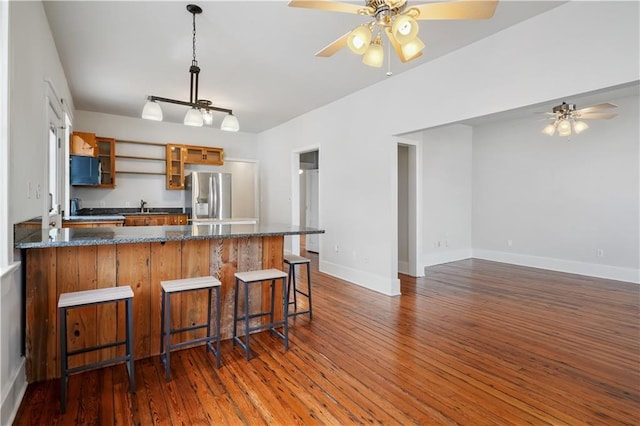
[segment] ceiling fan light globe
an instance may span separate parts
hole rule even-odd
[[[221,125],[221,130],[226,131],[236,132],[239,131],[239,123],[237,117],[236,118],[233,114],[229,114],[225,116]]]
[[[383,65],[384,54],[382,45],[379,43],[371,43],[369,47],[365,53],[363,57],[362,62],[366,65],[379,68]]]
[[[543,130],[541,131],[545,134],[549,136],[553,136],[555,132],[556,128],[554,124],[550,124],[546,126],[545,126]]]
[[[558,135],[561,136],[570,136],[572,132],[571,125],[572,124],[568,121],[570,120],[563,119],[558,123],[557,127]]]
[[[371,41],[371,32],[367,25],[362,25],[352,30],[347,39],[347,44],[350,50],[354,53],[360,55],[364,54],[366,52]]]
[[[588,124],[583,121],[575,121],[573,126],[573,130],[574,130],[576,134],[578,134],[582,132],[588,128],[589,127]]]
[[[144,119],[156,121],[163,121],[163,114],[160,106],[157,102],[153,101],[147,101],[143,109],[141,116]]]
[[[413,40],[401,45],[401,50],[406,60],[407,61],[411,60],[415,57],[420,54],[420,52],[425,48],[425,44],[417,37],[413,39]]]
[[[393,36],[400,44],[404,44],[410,42],[416,38],[418,33],[419,27],[417,23],[414,19],[407,15],[400,15],[395,18],[391,28]]]
[[[202,113],[196,108],[190,108],[185,115],[184,121],[184,125],[192,126],[197,127],[202,127],[204,122]]]

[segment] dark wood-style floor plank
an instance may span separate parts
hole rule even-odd
[[[312,260],[314,320],[301,316],[290,319],[290,350],[285,352],[281,339],[266,332],[251,336],[253,358],[247,363],[244,352],[227,340],[222,345],[222,367],[216,369],[214,357],[201,346],[172,353],[172,382],[165,383],[163,366],[157,357],[136,361],[137,394],[129,395],[126,368],[121,365],[71,376],[67,414],[59,414],[59,381],[30,384],[14,424],[121,424],[150,425],[213,424],[217,425],[410,424],[450,425],[459,424],[601,424],[640,425],[640,285],[478,260],[467,260],[431,267],[421,279],[400,275],[402,296],[387,297],[317,272],[317,255],[307,254]]]

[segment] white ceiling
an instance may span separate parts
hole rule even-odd
[[[204,12],[196,18],[197,35],[196,54],[201,69],[199,97],[212,100],[216,106],[232,109],[239,120],[242,132],[258,132],[271,128],[302,114],[387,78],[387,65],[377,69],[363,65],[359,57],[344,49],[330,58],[315,58],[314,53],[367,19],[363,16],[288,7],[286,1],[198,1]],[[190,2],[144,1],[45,1],[44,6],[63,67],[68,80],[76,109],[134,117],[139,117],[147,96],[152,95],[189,101],[189,69],[192,57],[192,18],[185,6]],[[500,1],[493,19],[478,21],[420,21],[420,35],[427,46],[421,58],[402,65],[392,51],[391,69],[395,75],[467,45],[564,3],[560,1],[512,1]],[[162,103],[165,120],[181,122],[185,111],[184,107]],[[224,114],[219,114],[214,124],[218,126]]]

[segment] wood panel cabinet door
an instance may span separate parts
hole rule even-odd
[[[97,155],[97,147],[96,136],[94,133],[82,132],[73,132],[71,136],[70,145],[70,155],[78,155],[96,157]]]
[[[223,149],[219,148],[198,146],[185,146],[182,148],[186,151],[185,158],[185,163],[216,165],[223,165]]]
[[[171,225],[186,225],[187,223],[187,215],[185,214],[177,214],[175,215],[170,215],[167,219],[166,224]]]
[[[101,169],[100,184],[96,187],[103,188],[115,188],[115,138],[96,137],[97,151]]]
[[[184,162],[185,152],[183,149],[182,145],[168,144],[166,146],[166,188],[169,190],[179,190],[184,189]]]
[[[147,226],[148,224],[148,220],[149,216],[126,216],[125,219],[125,226]]]

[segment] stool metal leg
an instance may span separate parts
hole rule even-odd
[[[164,319],[165,325],[164,330],[164,334],[163,338],[165,342],[164,345],[165,349],[164,356],[165,378],[167,382],[171,380],[170,375],[170,356],[171,332],[171,328],[170,311],[171,313],[170,293],[166,293],[164,297],[165,299],[165,306]]]
[[[133,333],[133,299],[130,298],[125,301],[127,310],[126,317],[127,326],[126,335],[126,344],[128,360],[128,369],[130,385],[130,392],[135,394],[135,375],[134,368]]]
[[[246,359],[249,360],[250,358],[250,327],[249,314],[250,316],[249,309],[249,283],[244,282],[244,287],[245,311],[245,317],[244,315],[245,323],[245,349]]]
[[[67,349],[67,339],[66,312],[66,308],[59,309],[60,337],[61,359],[61,377],[60,381],[61,407],[61,412],[66,413],[66,395],[68,379],[67,372],[68,368]]]
[[[283,330],[284,338],[285,350],[288,350],[288,308],[289,304],[288,301],[288,290],[285,282],[285,278],[282,278],[282,283],[283,293],[282,297],[283,303],[283,317],[284,321]]]
[[[312,317],[312,298],[311,291],[312,293],[311,286],[311,285],[310,262],[308,262],[307,264],[306,262],[307,274],[307,282],[308,300],[309,318],[311,321]]]
[[[232,339],[234,347],[236,343],[237,332],[238,310],[238,297],[239,285],[239,281],[236,277],[235,281],[234,302],[233,325],[233,337]]]
[[[220,357],[220,317],[220,308],[221,304],[220,299],[220,288],[219,285],[216,289],[216,328],[215,332],[216,340],[216,364],[219,369],[221,364]]]

